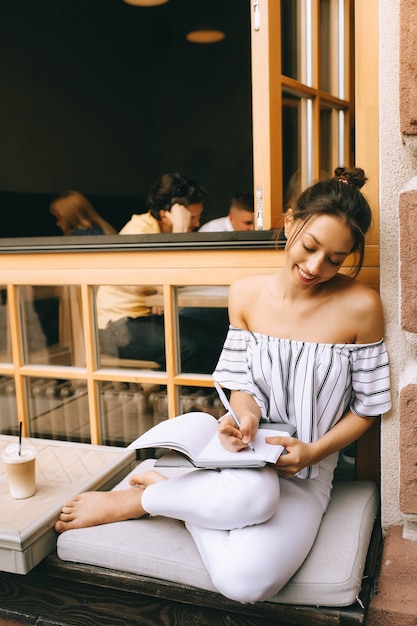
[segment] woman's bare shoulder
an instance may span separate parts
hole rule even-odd
[[[252,274],[243,276],[238,278],[233,281],[230,287],[230,291],[238,293],[244,293],[262,290],[269,284],[271,283],[274,277],[272,274]]]
[[[238,327],[247,328],[247,317],[248,311],[252,309],[253,303],[259,300],[260,296],[265,293],[265,291],[272,282],[272,276],[269,274],[256,274],[252,275],[246,275],[235,280],[230,286],[229,299],[229,317],[232,324]]]
[[[372,287],[356,279],[352,280],[347,279],[344,286],[346,298],[349,300],[352,309],[364,310],[369,309],[380,309],[381,305],[381,301],[379,293]]]
[[[357,336],[357,343],[363,343],[378,341],[383,337],[384,331],[383,311],[380,297],[378,292],[373,288],[356,280],[345,290],[344,309],[352,321],[356,323],[358,329]]]

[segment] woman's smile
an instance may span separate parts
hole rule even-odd
[[[312,275],[304,270],[298,265],[297,266],[297,267],[300,279],[304,282],[310,282],[319,277],[315,275]]]

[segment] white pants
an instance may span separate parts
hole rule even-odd
[[[305,560],[313,544],[329,500],[334,466],[337,460],[337,453],[321,463],[319,477],[310,480],[278,478],[274,468],[250,469],[198,470],[146,487],[141,501],[144,508],[151,516],[160,515],[184,521],[193,538],[216,589],[226,597],[244,603],[249,603],[269,599],[284,586]]]

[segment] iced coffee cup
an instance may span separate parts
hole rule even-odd
[[[33,496],[36,490],[36,449],[29,441],[22,441],[21,445],[14,443],[8,445],[2,455],[2,459],[5,465],[7,473],[10,495],[16,499],[23,499]]]

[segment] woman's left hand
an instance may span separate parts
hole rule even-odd
[[[274,436],[272,437],[266,437],[266,443],[274,445],[282,445],[285,449],[283,453],[279,458],[275,464],[280,476],[286,478],[290,478],[297,474],[299,471],[313,463],[313,459],[311,445],[303,442],[298,439],[293,437]]]

